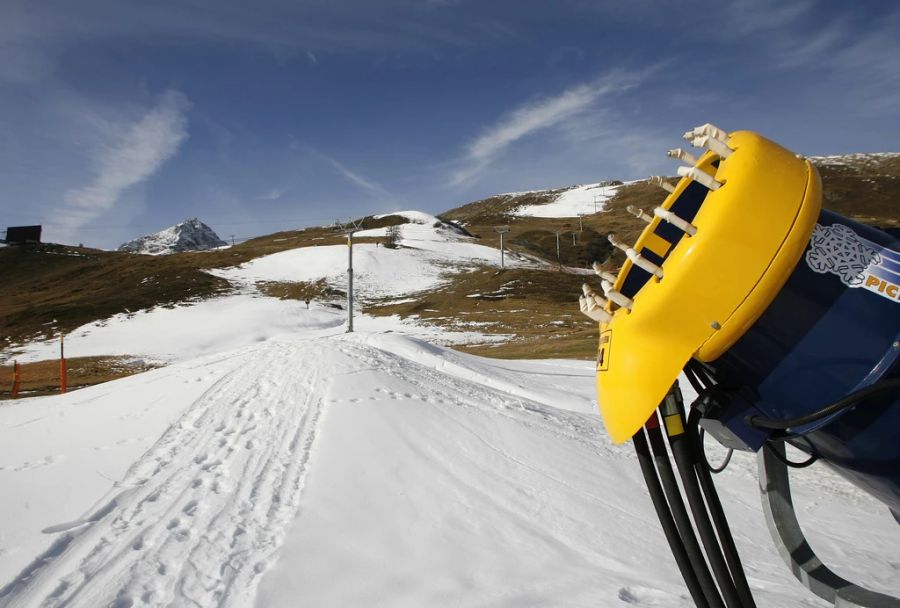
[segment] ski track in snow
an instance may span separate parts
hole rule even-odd
[[[257,583],[296,512],[321,413],[325,381],[317,375],[319,354],[313,349],[280,344],[263,361],[224,377],[202,396],[127,473],[115,495],[106,497],[92,514],[80,521],[55,527],[47,531],[67,531],[0,593],[0,606],[111,606],[118,608],[142,605],[217,606],[248,605]]]
[[[99,501],[86,518],[46,528],[46,533],[60,533],[60,537],[0,592],[0,607],[114,606],[251,606],[259,579],[267,569],[296,514],[323,408],[328,402],[328,385],[340,374],[350,382],[354,374],[377,371],[399,379],[413,392],[399,392],[377,387],[368,400],[420,399],[457,431],[473,435],[492,452],[526,467],[466,421],[466,409],[485,411],[604,452],[608,445],[595,418],[554,408],[477,384],[376,347],[326,338],[298,344],[280,343],[262,346],[254,362],[223,377],[190,406],[149,451],[132,466],[114,491]],[[560,485],[567,482],[546,471],[532,471]],[[441,464],[447,455],[430,454],[422,456]],[[329,379],[320,378],[323,369],[336,374]],[[458,470],[449,460],[441,469]],[[511,509],[509,517],[523,517]]]
[[[382,605],[543,605],[551,597],[570,605],[596,605],[598,600],[640,605],[689,605],[672,570],[648,587],[635,573],[643,554],[618,551],[632,531],[648,529],[653,544],[661,540],[646,501],[634,506],[604,494],[613,486],[626,497],[638,490],[633,451],[611,445],[596,414],[559,409],[557,393],[524,388],[476,360],[440,352],[427,344],[385,335],[343,334],[336,336],[264,343],[241,352],[246,363],[233,367],[190,404],[114,488],[80,519],[44,529],[58,539],[0,591],[0,607],[292,606],[308,597],[313,605],[359,605],[364,597]],[[459,552],[476,556],[472,564],[456,564],[446,573],[447,556],[425,557],[403,514],[425,526],[422,542],[443,542],[457,516],[474,512],[484,518],[461,527],[461,540],[500,527],[500,539]],[[364,516],[342,505],[342,521],[325,539],[309,532],[322,525],[322,506],[332,504],[322,490],[340,483],[339,501],[362,499]],[[768,571],[757,580],[753,573],[770,568],[771,556],[752,552],[750,560],[755,591],[787,600]],[[416,574],[427,574],[408,601],[394,584]],[[532,551],[527,567],[564,568],[522,579],[520,551]],[[364,536],[367,549],[359,552],[337,535],[344,530]],[[374,433],[371,452],[353,450],[355,433]],[[435,506],[429,492],[440,492],[441,514],[424,516]],[[364,580],[359,587],[339,577],[349,572]],[[439,481],[416,490],[417,475]],[[753,467],[737,464],[730,473],[742,477]],[[398,472],[391,457],[399,457],[409,466]],[[386,563],[371,561],[370,550],[387,557]],[[322,567],[316,547],[329,549]],[[391,496],[401,490],[407,496],[394,505]],[[399,521],[378,519],[398,511]],[[738,543],[756,543],[738,532]],[[386,487],[379,481],[385,474],[394,485]],[[334,460],[335,450],[352,454]]]

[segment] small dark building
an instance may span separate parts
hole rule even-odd
[[[27,226],[7,227],[5,242],[10,243],[41,242],[41,237],[42,227],[40,224],[35,226]]]

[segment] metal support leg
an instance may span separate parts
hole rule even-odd
[[[833,572],[818,558],[802,532],[793,507],[787,466],[777,458],[764,446],[758,453],[758,469],[762,504],[770,533],[780,554],[799,581],[813,593],[839,608],[900,608],[900,599],[862,588],[844,579]],[[782,457],[785,453],[784,443],[772,442],[771,448],[779,452]]]

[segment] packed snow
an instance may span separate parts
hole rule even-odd
[[[308,310],[303,302],[265,297],[258,294],[241,293],[170,307],[159,307],[127,314],[119,314],[105,320],[86,324],[65,336],[66,352],[69,357],[110,356],[123,355],[138,356],[151,362],[174,363],[221,352],[244,345],[265,342],[281,337],[305,339],[323,332],[345,331],[347,322],[347,310],[336,309],[328,303],[311,302]],[[403,320],[396,316],[375,318],[357,312],[354,316],[354,327],[363,330],[374,327],[381,331],[396,331],[428,339],[442,345],[464,344],[502,339],[502,336],[486,336],[479,332],[463,330],[454,331],[418,324],[413,320]],[[58,357],[59,341],[50,340],[35,342],[0,354],[0,362],[16,359],[21,364]]]
[[[66,336],[69,354],[148,354],[171,362],[167,367],[63,395],[0,402],[0,606],[379,606],[692,606],[667,547],[630,447],[610,445],[595,406],[593,361],[496,361],[459,353],[434,343],[451,335],[393,318],[358,316],[355,333],[346,333],[343,310],[264,297],[246,286],[256,280],[282,280],[306,273],[337,278],[347,259],[321,247],[270,256],[229,272],[245,288],[232,296],[116,317]],[[887,509],[816,464],[794,476],[795,496],[802,522],[816,549],[846,577],[881,591],[897,593],[900,531]],[[759,606],[820,606],[789,573],[770,542],[760,507],[753,456],[739,453],[717,482]],[[401,249],[373,252],[368,270],[378,277],[380,264],[401,265],[412,274],[409,285],[429,284],[417,277],[449,260],[443,242],[462,260],[479,259],[448,237],[413,238],[427,223],[408,226]],[[38,358],[54,345],[31,344],[26,356]],[[411,288],[405,284],[386,291],[398,297]],[[711,460],[722,452],[709,444]]]
[[[573,187],[561,193],[552,201],[546,204],[524,205],[512,210],[511,215],[519,217],[562,218],[589,215],[603,211],[606,202],[614,196],[620,186],[598,183]]]
[[[242,293],[168,307],[161,307],[116,315],[108,319],[87,324],[66,335],[66,350],[69,357],[135,355],[162,362],[182,361],[258,342],[263,342],[279,335],[343,325],[345,319],[330,309],[315,304],[307,311],[303,302],[277,299]],[[58,356],[59,341],[33,342],[15,352],[15,358],[21,363],[51,359]]]
[[[112,606],[147,605],[258,606],[335,605],[426,606],[491,605],[691,605],[646,496],[631,448],[610,446],[593,406],[593,365],[589,362],[552,361],[538,362],[494,361],[457,353],[405,336],[377,331],[349,334],[325,324],[306,338],[289,337],[233,349],[62,396],[27,399],[0,407],[0,481],[3,485],[0,574],[7,582],[0,592],[2,606]],[[804,521],[849,577],[887,591],[894,585],[899,531],[887,511],[819,468],[816,478],[806,472],[796,485]],[[782,565],[767,538],[749,458],[737,458],[719,483],[759,605],[809,606],[809,597]]]

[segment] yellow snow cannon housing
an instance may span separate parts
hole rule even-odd
[[[606,428],[616,444],[628,440],[644,425],[665,396],[690,358],[711,362],[728,350],[757,320],[785,284],[807,246],[821,208],[821,179],[810,162],[753,132],[739,131],[727,135],[726,148],[709,149],[683,178],[660,206],[696,228],[688,233],[660,217],[659,209],[632,249],[658,266],[661,271],[653,275],[630,259],[625,262],[611,290],[631,299],[630,306],[605,305],[612,318],[601,323],[597,367],[598,402]]]

